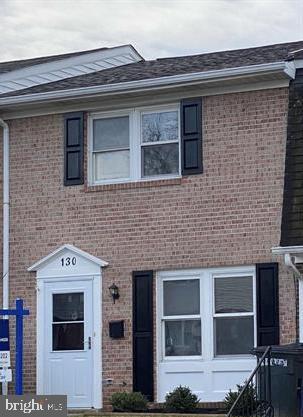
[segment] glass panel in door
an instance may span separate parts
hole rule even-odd
[[[84,292],[78,292],[76,293],[71,293],[53,294],[52,301],[53,305],[52,328],[52,351],[77,350],[84,350]]]

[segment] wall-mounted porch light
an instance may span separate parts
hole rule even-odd
[[[119,294],[119,289],[114,283],[109,287],[110,295],[112,296],[113,300],[114,304],[116,300],[119,299],[120,295]]]

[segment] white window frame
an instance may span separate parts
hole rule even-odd
[[[181,177],[181,145],[180,134],[181,130],[180,125],[180,103],[174,103],[169,105],[163,105],[144,107],[139,107],[122,110],[91,113],[88,117],[88,181],[89,185],[96,185],[122,183],[135,182],[139,182],[177,178]],[[141,115],[146,114],[162,112],[168,112],[171,111],[178,111],[178,139],[174,141],[153,142],[154,145],[158,145],[174,143],[179,143],[178,152],[179,150],[179,169],[178,173],[174,174],[147,176],[143,176],[142,163],[142,146],[152,146],[152,144],[147,144],[141,143]],[[97,153],[93,151],[93,120],[118,117],[127,116],[129,117],[129,129],[130,167],[130,177],[126,178],[110,179],[98,181],[94,181],[94,154]]]
[[[202,319],[201,291],[201,281],[199,275],[195,276],[189,275],[191,276],[184,275],[184,276],[169,277],[161,279],[161,337],[162,345],[161,349],[163,358],[168,361],[179,360],[201,359],[203,354],[203,347],[202,343],[203,339],[202,332],[202,328],[203,324]],[[167,356],[165,353],[165,321],[174,321],[176,320],[200,320],[201,326],[201,355],[175,356]],[[199,280],[200,300],[200,313],[193,315],[182,315],[164,316],[164,282],[171,281],[182,281],[185,280]]]
[[[180,106],[175,107],[164,107],[161,109],[157,108],[141,109],[140,112],[140,152],[140,161],[141,179],[157,179],[160,177],[176,176],[176,174],[169,174],[160,176],[160,175],[147,176],[143,176],[142,148],[152,146],[159,146],[169,144],[178,144],[179,146],[178,152],[179,158],[179,170],[178,174],[180,175],[181,159],[180,142],[180,129],[181,131],[180,122]],[[178,117],[178,135],[176,139],[172,141],[150,142],[142,142],[142,115],[152,114],[172,112],[173,111],[177,111]]]
[[[215,333],[215,319],[218,318],[226,317],[230,318],[235,317],[253,317],[254,329],[254,333],[253,337],[254,341],[254,347],[256,344],[257,333],[256,312],[256,279],[255,274],[235,273],[224,273],[220,274],[216,273],[212,274],[212,305],[213,315],[212,319],[213,325],[212,324],[213,332],[213,356],[218,359],[222,358],[239,357],[247,357],[247,354],[234,354],[220,355],[216,355],[215,350],[216,352],[215,344],[216,346]],[[253,290],[252,294],[253,296],[252,305],[253,309],[252,312],[228,313],[216,313],[215,308],[215,279],[226,278],[233,278],[240,279],[244,277],[251,277],[252,281]]]
[[[256,307],[256,275],[255,266],[247,266],[239,267],[234,267],[210,268],[201,269],[170,271],[157,271],[157,357],[158,362],[197,361],[202,361],[209,360],[213,361],[251,359],[251,354],[222,355],[216,356],[215,352],[214,311],[215,307],[214,302],[214,278],[223,277],[236,277],[251,276],[253,281],[253,313],[243,313],[246,315],[254,315],[254,347],[256,346],[257,336]],[[172,320],[187,317],[188,319],[197,317],[196,315],[190,316],[164,316],[164,309],[163,305],[164,301],[163,282],[170,280],[174,281],[179,280],[187,280],[191,279],[200,279],[200,306],[201,328],[201,355],[197,356],[165,356],[165,323],[164,318],[168,318]],[[244,314],[242,313],[231,313],[237,316]],[[226,315],[231,316],[228,312]]]

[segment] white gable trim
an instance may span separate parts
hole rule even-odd
[[[50,62],[31,66],[21,69],[5,73],[0,75],[0,94],[16,91],[31,87],[61,80],[95,72],[110,68],[121,66],[140,61],[142,58],[134,48],[129,44],[124,46],[111,48],[62,59],[59,57]]]
[[[86,259],[100,266],[100,267],[104,267],[108,265],[108,262],[102,260],[81,250],[70,244],[65,244],[54,251],[45,257],[38,261],[30,267],[28,269],[29,272],[37,271],[43,267],[50,259],[56,256],[62,252],[66,250],[68,250],[72,252],[77,255],[81,256]]]

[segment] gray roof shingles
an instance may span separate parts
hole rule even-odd
[[[21,95],[63,90],[132,81],[176,75],[245,66],[276,62],[286,60],[293,51],[297,51],[303,49],[303,41],[295,42],[243,49],[223,51],[196,55],[167,58],[163,58],[151,61],[142,61],[89,74],[82,75],[67,79],[37,86],[10,93],[0,95],[0,97],[17,96]],[[0,72],[2,64],[8,66],[10,63],[0,64]],[[18,65],[15,61],[14,65]],[[41,60],[45,58],[38,58]]]

